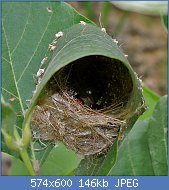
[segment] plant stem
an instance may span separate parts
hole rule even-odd
[[[36,175],[31,163],[31,162],[26,149],[24,147],[23,149],[19,151],[24,163],[27,168],[29,173],[31,176],[35,176]]]
[[[108,25],[108,18],[111,11],[111,6],[113,6],[109,3],[111,2],[104,2],[102,8],[102,18],[103,26],[106,28]]]
[[[95,15],[93,10],[94,10],[93,4],[94,6],[93,2],[83,2],[83,4],[82,4],[84,7],[86,11],[87,15],[88,18],[93,21],[95,20]]]
[[[120,18],[118,23],[115,27],[113,34],[113,36],[117,36],[117,35],[120,31],[121,30],[123,25],[127,18],[130,13],[129,11],[124,11],[121,17]]]
[[[31,163],[30,159],[27,152],[26,147],[20,147],[19,150],[19,152],[23,161],[25,165],[28,170],[28,171],[31,176],[35,176],[36,175]],[[16,139],[17,142],[21,142],[21,139],[19,134],[17,130],[14,130],[14,135]]]

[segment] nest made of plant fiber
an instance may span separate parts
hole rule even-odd
[[[66,66],[60,70],[51,78],[46,87],[45,92],[46,94],[44,98],[39,101],[33,113],[31,125],[34,131],[38,131],[41,135],[41,139],[49,140],[53,142],[61,141],[69,148],[76,151],[78,153],[84,155],[97,155],[106,152],[111,146],[119,134],[120,128],[126,126],[126,120],[128,117],[128,102],[130,98],[133,87],[132,79],[126,66],[122,63],[120,61],[102,56],[88,56],[77,60]]]

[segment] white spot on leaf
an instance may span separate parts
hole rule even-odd
[[[49,44],[49,50],[53,51],[56,47],[55,45]]]
[[[38,77],[42,76],[44,72],[45,69],[39,69],[36,75]]]
[[[57,38],[59,38],[63,36],[63,32],[59,31],[61,32],[56,33],[55,36]]]
[[[82,21],[80,21],[80,25],[86,25],[86,22]]]
[[[105,33],[106,33],[106,29],[105,28],[101,28],[101,31]]]
[[[113,39],[113,42],[117,44],[119,42],[115,39]]]
[[[44,57],[41,62],[41,66],[42,65],[46,62],[44,61],[47,61],[48,57]]]
[[[51,13],[54,11],[49,7],[48,6],[47,10],[50,14]]]

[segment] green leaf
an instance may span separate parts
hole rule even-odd
[[[116,161],[117,155],[117,145],[118,143],[117,138],[116,140],[111,148],[108,152],[107,154],[96,157],[90,157],[82,160],[78,167],[76,171],[76,175],[83,175],[92,176],[94,175],[96,176],[103,175],[101,176],[106,175],[104,176],[108,175],[111,169],[114,165]]]
[[[54,74],[67,65],[82,58],[88,57],[93,55],[102,56],[109,58],[113,60],[118,60],[127,67],[129,75],[130,75],[133,83],[132,93],[129,101],[127,105],[130,109],[132,117],[132,122],[133,124],[143,110],[144,106],[140,108],[140,103],[142,95],[139,81],[137,77],[133,71],[124,54],[120,50],[116,43],[112,39],[111,37],[104,32],[99,28],[93,25],[89,24],[77,24],[68,29],[63,31],[63,36],[57,40],[57,46],[53,53],[40,84],[39,84],[36,92],[32,100],[25,119],[25,123],[27,121],[27,117],[31,114],[39,98],[48,82]],[[101,163],[105,166],[104,170],[103,168],[99,169],[93,173],[92,171],[93,176],[96,173],[100,175],[107,174],[113,166],[114,162],[114,157],[109,157],[109,153],[104,159],[105,160]],[[139,112],[135,114],[135,110],[138,108]],[[116,148],[114,151],[116,156]],[[110,155],[114,152],[112,151]]]
[[[54,145],[52,143],[48,142],[43,142],[43,145],[39,142],[38,141],[34,141],[36,142],[33,142],[33,148],[35,149],[34,153],[35,151],[35,156],[36,158],[39,162],[40,166],[45,162],[51,150],[53,149]],[[44,147],[42,146],[44,145]]]
[[[139,85],[139,81],[138,81],[127,60],[116,44],[112,40],[112,38],[105,33],[99,28],[90,24],[82,25],[78,24],[68,29],[63,31],[64,35],[57,41],[57,47],[53,54],[48,66],[43,77],[41,82],[38,86],[37,90],[33,98],[30,106],[26,116],[27,118],[31,114],[37,101],[43,90],[46,85],[52,76],[58,71],[65,66],[72,63],[74,61],[86,56],[95,55],[102,55],[106,57],[111,57],[109,58],[120,60],[128,69],[130,74],[133,81],[133,93],[130,97],[130,103],[128,106],[130,107],[131,113],[137,108],[140,102],[141,96],[141,90]],[[108,168],[104,169],[102,168],[96,172],[100,175],[107,173],[112,168],[114,157],[111,157],[110,160],[112,161],[111,165],[109,162],[109,156],[106,156],[103,163]],[[132,122],[136,122],[135,121],[139,114],[137,114],[132,118]],[[92,174],[95,175],[95,174],[92,170]],[[109,154],[112,154],[113,150],[112,152]],[[116,148],[115,151],[116,153]]]
[[[112,169],[109,175],[127,175],[125,176],[132,175],[167,175],[168,166],[167,157],[167,101],[167,97],[162,97],[156,105],[153,113],[150,119],[142,121],[137,121],[133,128],[123,141],[119,147],[117,161],[115,165]]]
[[[15,136],[16,128],[15,124],[16,120],[16,115],[14,111],[9,103],[5,102],[3,98],[1,98],[2,108],[2,135],[3,133],[2,140],[2,150],[3,152],[7,152],[11,154],[12,155],[18,156],[18,152],[17,154],[14,150],[18,149],[18,146],[16,142]]]
[[[9,173],[9,175],[14,176],[28,176],[29,174],[29,173],[26,167],[25,166],[25,165],[21,160],[14,157],[12,159],[12,163]]]
[[[168,15],[161,15],[161,17],[163,25],[167,32],[168,30]]]
[[[86,2],[82,2],[82,4],[87,14],[87,16],[90,20],[94,21],[95,19],[95,14],[93,10],[94,6],[94,3],[89,1],[90,2],[84,1]]]
[[[56,148],[53,148],[48,157],[44,163],[41,168],[41,174],[44,175],[68,175],[72,173],[77,167],[80,161],[77,156],[73,151],[69,150],[66,149],[64,145],[60,143]]]
[[[152,114],[155,106],[157,102],[158,102],[160,97],[154,92],[146,86],[144,86],[143,89],[143,94],[145,101],[145,105],[147,106],[147,110],[139,117],[139,120],[142,120],[149,119],[149,118]]]
[[[27,112],[25,122],[29,116],[32,112],[34,107],[36,104],[39,97],[47,83],[54,74],[62,68],[76,60],[77,60],[83,57],[94,55],[100,55],[121,61],[128,69],[132,79],[133,84],[133,88],[132,95],[129,102],[131,111],[132,113],[137,108],[140,102],[142,95],[139,81],[137,79],[128,61],[115,42],[113,42],[112,38],[97,27],[93,25],[89,24],[83,25],[78,24],[64,31],[64,36],[57,41],[57,47],[53,54],[45,73],[40,84],[39,84],[36,92],[32,99],[31,103]]]
[[[142,121],[140,122],[136,122],[129,134],[128,134],[119,147],[118,151],[118,155],[116,163],[109,174],[110,175],[120,176],[125,175],[123,176],[136,175],[154,175],[153,169],[151,163],[151,157],[149,152],[149,148],[147,142],[147,138],[148,122],[146,121]]]
[[[90,24],[83,25],[77,24],[82,20],[86,22],[91,23],[90,21],[80,15],[73,9],[65,3],[55,2],[28,2],[24,3],[18,2],[3,2],[2,25],[2,56],[3,61],[2,68],[2,92],[5,100],[10,101],[18,117],[21,118],[17,123],[18,126],[22,126],[22,122],[23,116],[27,107],[27,100],[31,99],[31,102],[26,113],[24,123],[29,123],[28,120],[43,90],[50,79],[55,73],[65,66],[81,58],[92,55],[99,55],[120,61],[127,67],[133,83],[132,95],[130,96],[130,100],[127,106],[130,107],[131,114],[133,114],[140,104],[140,100],[142,96],[139,82],[126,58],[112,38],[95,26]],[[42,60],[47,52],[48,46],[54,38],[55,34],[60,31],[64,31],[64,36],[58,40],[56,49],[54,52],[40,84],[33,98],[32,97],[32,91],[35,90],[35,84],[33,77],[39,69]],[[49,168],[49,163],[54,167],[54,161],[58,155],[53,153],[55,149],[51,150],[54,155],[52,162],[47,162],[48,158],[47,159],[42,166],[44,174],[50,174]],[[65,175],[72,173],[73,169],[75,169],[75,164],[73,167],[64,172],[58,168],[58,173]],[[133,118],[131,122],[135,122],[139,114],[138,112]],[[105,173],[109,170],[101,168],[101,172]],[[62,159],[65,158],[65,151]],[[60,164],[61,160],[57,162]],[[109,161],[109,155],[107,158]],[[53,171],[57,173],[57,170]]]
[[[57,32],[69,27],[76,23],[79,23],[80,20],[89,21],[85,18],[80,15],[72,8],[68,4],[64,3],[56,2],[3,2],[2,5],[2,73],[2,93],[6,101],[11,101],[12,106],[15,111],[20,117],[24,114],[27,107],[27,100],[31,99],[32,95],[32,92],[35,88],[35,83],[33,79],[33,75],[38,71],[41,61],[44,57],[48,47],[48,44],[52,41],[54,36]],[[19,121],[19,126],[22,126],[22,121]],[[49,8],[53,11],[51,12],[47,9]]]
[[[108,2],[104,1],[101,12],[101,19],[100,17],[101,21],[100,19],[101,23],[99,23],[103,25],[103,27],[107,28],[108,26],[108,22],[111,11],[111,7],[112,9],[110,2]]]
[[[168,118],[167,110],[168,100],[168,96],[163,96],[165,97],[161,97],[155,108],[152,116],[149,121],[148,138],[148,145],[150,150],[151,160],[151,161],[155,175],[168,175],[168,125],[167,116]]]
[[[16,116],[10,104],[5,102],[3,98],[1,99],[2,107],[2,129],[12,137],[14,137],[14,133],[16,118]]]

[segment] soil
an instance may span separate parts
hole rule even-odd
[[[167,94],[167,33],[162,24],[160,16],[153,16],[140,14],[133,12],[126,12],[116,7],[112,4],[109,4],[110,12],[108,16],[107,21],[106,29],[107,33],[118,40],[119,44],[122,49],[124,53],[128,55],[128,59],[133,68],[138,74],[146,85],[158,94],[161,95]],[[93,20],[100,28],[99,16],[102,11],[103,6],[103,2],[93,2],[93,13],[95,17]],[[71,2],[70,4],[80,13],[88,18],[87,12],[82,2]],[[117,26],[119,25],[119,21],[123,16],[123,20],[117,32]],[[116,34],[112,33],[116,32]]]

